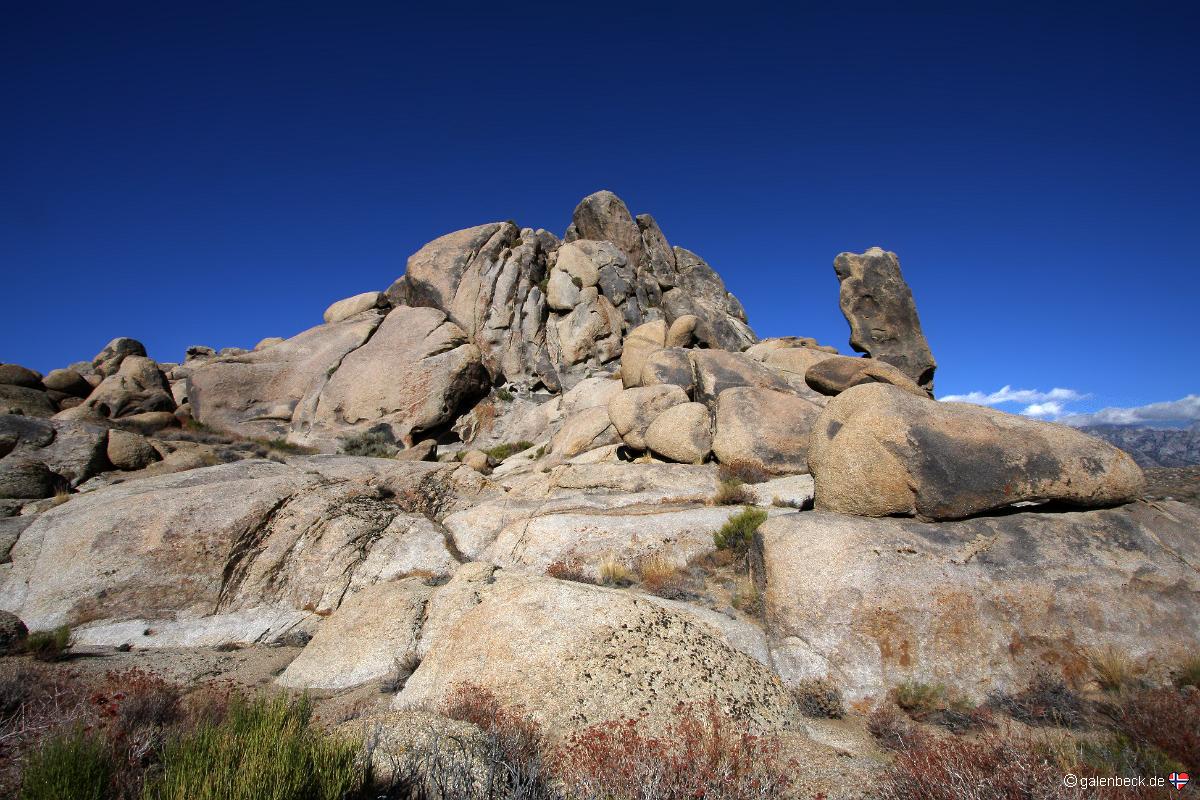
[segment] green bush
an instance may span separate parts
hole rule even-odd
[[[224,720],[203,722],[192,731],[164,744],[161,767],[144,785],[143,800],[340,800],[356,795],[365,779],[357,758],[358,748],[352,743],[335,740],[309,726],[312,708],[306,697],[293,702],[284,697],[269,699],[234,699]]]
[[[947,707],[947,693],[945,687],[940,684],[931,684],[914,681],[907,681],[894,688],[894,700],[896,705],[913,716],[919,718],[924,715],[930,714]]]
[[[77,729],[70,733],[52,738],[31,754],[24,764],[21,794],[21,800],[101,800],[109,795],[109,788],[114,768],[112,756],[105,739]]]
[[[68,646],[70,639],[70,628],[64,625],[50,631],[40,631],[29,634],[24,644],[25,650],[37,660],[49,662],[59,660]]]
[[[483,451],[490,457],[498,461],[502,461],[516,453],[522,452],[532,447],[533,443],[529,441],[517,441],[519,442],[504,443],[493,447]]]
[[[380,429],[366,431],[343,438],[342,443],[342,452],[347,455],[364,456],[382,458],[391,458],[395,456],[398,450],[393,438],[388,431]]]
[[[508,403],[513,401],[514,395],[509,391],[501,387],[495,390],[495,395],[498,400]]]
[[[727,549],[742,553],[748,549],[754,532],[768,518],[766,511],[756,508],[745,508],[744,510],[730,517],[723,527],[714,534],[714,543],[718,549]]]

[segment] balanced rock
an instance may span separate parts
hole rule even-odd
[[[788,393],[750,387],[734,387],[723,391],[718,397],[715,416],[715,432],[712,443],[713,453],[721,463],[747,465],[772,474],[791,474],[807,472],[809,431],[822,411],[820,407],[807,400]]]
[[[886,362],[871,358],[854,358],[842,356],[830,356],[809,367],[804,376],[808,386],[822,394],[832,396],[836,395],[851,387],[867,383],[882,383],[892,385],[912,394],[922,397],[928,397],[928,393],[911,380],[904,372]]]
[[[910,288],[901,275],[899,261],[895,254],[874,246],[862,254],[842,253],[835,258],[834,267],[840,282],[839,298],[842,311],[851,327],[850,345],[854,350],[896,366],[922,388],[933,394],[933,377],[936,365],[922,330]]]
[[[1089,672],[1089,654],[1112,648],[1138,664],[1171,652],[1195,652],[1200,645],[1200,538],[1200,510],[1172,502],[1131,504],[1116,509],[1052,514],[1029,512],[934,524],[894,519],[867,519],[821,512],[783,515],[769,519],[758,530],[750,560],[765,603],[765,620],[772,646],[772,661],[786,682],[835,674],[848,699],[883,698],[888,690],[906,681],[942,685],[980,701],[996,690],[1015,692],[1046,671],[1070,683]]]
[[[816,509],[866,516],[910,515],[933,520],[956,519],[1022,502],[1055,501],[1077,507],[1098,507],[1133,501],[1144,490],[1144,477],[1130,456],[1115,447],[1066,426],[1034,420],[978,406],[933,401],[884,383],[855,386],[833,398],[814,425],[810,439],[809,465],[816,483]]]
[[[647,429],[644,437],[647,448],[656,454],[676,462],[696,464],[702,463],[712,450],[712,421],[708,407],[704,403],[688,402],[670,407],[657,416]]]
[[[646,450],[645,434],[649,426],[661,413],[670,407],[688,402],[689,398],[682,388],[671,384],[626,389],[611,400],[608,405],[608,413],[616,431],[626,445],[637,450]]]

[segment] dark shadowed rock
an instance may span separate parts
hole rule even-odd
[[[719,275],[698,255],[682,248],[674,247],[677,270],[676,286],[663,294],[662,307],[670,321],[686,315],[694,315],[697,319],[693,329],[694,337],[706,347],[740,352],[755,343],[757,338],[746,322],[744,310],[735,297],[727,291]]]
[[[694,391],[695,379],[694,368],[685,348],[663,348],[647,357],[642,368],[639,383],[644,386],[671,384],[679,386],[691,397]]]
[[[0,414],[22,414],[26,416],[41,417],[50,417],[58,410],[46,392],[21,386],[6,384],[0,384]]]
[[[862,254],[842,253],[834,260],[834,267],[840,282],[839,298],[842,311],[851,327],[850,345],[856,351],[889,363],[898,368],[924,389],[933,392],[933,377],[936,365],[922,330],[911,291],[901,274],[897,255],[874,246]]]
[[[0,364],[0,385],[18,386],[31,389],[42,390],[46,388],[43,383],[41,375],[35,371],[16,364]]]
[[[0,498],[26,498],[33,499],[49,497],[55,494],[58,490],[66,488],[67,482],[60,476],[53,472],[43,463],[25,455],[11,455],[0,461]]]
[[[1145,485],[1142,472],[1127,453],[1067,426],[1038,421],[978,406],[920,398],[888,384],[874,383],[854,387],[834,397],[812,428],[808,462],[816,483],[816,509],[868,516],[910,515],[932,520],[957,519],[1022,502],[1054,501],[1077,507],[1103,507],[1138,499]]]
[[[822,394],[832,396],[839,394],[849,388],[866,383],[884,383],[898,387],[907,392],[926,398],[929,394],[912,381],[905,373],[885,362],[870,358],[854,358],[842,356],[830,356],[813,364],[805,373],[805,380],[808,386]]]
[[[611,242],[624,252],[635,270],[641,268],[645,259],[645,253],[642,242],[642,234],[623,201],[610,191],[602,190],[589,195],[580,202],[573,213],[573,224],[579,239]]]
[[[0,611],[0,655],[15,653],[19,651],[28,633],[26,626],[16,615],[6,611]]]
[[[82,398],[86,398],[94,388],[77,372],[72,369],[56,369],[47,374],[42,382],[48,390],[61,392],[66,395]]]

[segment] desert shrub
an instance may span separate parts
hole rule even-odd
[[[719,480],[738,481],[745,484],[758,484],[770,480],[773,476],[755,464],[743,461],[736,461],[721,464],[718,471]]]
[[[1136,741],[1125,734],[1113,733],[1103,737],[1085,739],[1079,743],[1075,755],[1081,767],[1085,770],[1104,775],[1120,775],[1124,776],[1155,775],[1164,776],[1174,771],[1182,771],[1184,767],[1157,748]]]
[[[503,443],[487,449],[483,451],[491,458],[497,461],[502,461],[514,454],[525,451],[533,446],[533,442],[521,440],[516,442]]]
[[[407,653],[402,657],[393,659],[393,667],[390,673],[382,680],[379,692],[393,694],[402,690],[406,682],[420,664],[420,660],[415,653]]]
[[[114,759],[104,737],[92,735],[78,727],[67,733],[52,736],[30,755],[24,764],[20,797],[24,800],[101,800],[108,797],[114,769]]]
[[[167,741],[162,750],[160,766],[147,781],[143,795],[148,800],[254,800],[267,797],[276,800],[339,800],[358,790],[364,777],[355,745],[335,740],[310,727],[311,705],[305,697],[295,701],[282,697],[271,699],[233,699],[223,720],[216,722],[201,721],[194,729]]]
[[[51,631],[41,631],[30,633],[26,639],[24,645],[25,650],[37,660],[47,662],[60,660],[69,645],[70,639],[70,629],[66,626],[61,626]]]
[[[502,387],[498,387],[494,393],[497,399],[503,402],[512,402],[514,398],[512,392]]]
[[[1087,655],[1090,668],[1099,685],[1107,691],[1120,691],[1136,684],[1143,671],[1126,652],[1112,646],[1090,650]]]
[[[1187,686],[1192,686],[1200,688],[1200,656],[1192,656],[1182,661],[1172,672],[1173,683],[1180,688]]]
[[[917,735],[913,726],[906,716],[899,711],[895,706],[889,703],[880,706],[872,711],[867,720],[867,731],[885,748],[891,750],[899,750],[909,746]]]
[[[767,518],[767,513],[763,510],[756,508],[747,508],[731,517],[714,536],[714,543],[717,548],[731,550],[738,553],[745,553],[748,549],[754,532]]]
[[[667,599],[687,600],[698,596],[692,589],[692,581],[686,571],[678,567],[667,557],[657,552],[640,558],[637,563],[637,571],[643,590]]]
[[[802,713],[807,717],[840,719],[844,716],[845,711],[840,690],[828,676],[802,680],[791,689]]]
[[[561,580],[567,580],[582,583],[593,584],[597,583],[586,571],[584,565],[575,558],[564,560],[558,560],[549,565],[546,571],[547,576]]]
[[[718,482],[718,487],[712,499],[714,505],[748,505],[755,503],[755,497],[745,486],[743,482],[736,478],[723,478]]]
[[[1141,746],[1151,746],[1182,765],[1191,767],[1200,763],[1200,693],[1192,691],[1180,691],[1173,688],[1152,688],[1131,693],[1115,706],[1105,707],[1104,712],[1119,731]]]
[[[546,746],[539,727],[525,715],[520,707],[504,707],[491,692],[479,686],[467,684],[456,686],[439,709],[444,716],[473,724],[484,733],[481,750],[476,752],[481,758],[483,770],[474,770],[464,763],[462,747],[443,752],[432,751],[421,754],[418,760],[425,762],[418,768],[427,782],[439,787],[437,797],[477,797],[518,800],[550,800],[559,796],[549,788],[551,777],[544,755]]]
[[[272,449],[291,454],[312,454],[317,452],[316,448],[293,443],[284,438],[274,438],[272,439],[253,439],[253,441],[267,448]]]
[[[347,436],[342,439],[342,452],[348,455],[384,458],[392,458],[398,453],[398,448],[391,433],[384,429],[374,429]]]
[[[633,584],[633,576],[629,569],[614,557],[610,555],[601,560],[598,566],[598,572],[600,583],[610,586],[627,586]]]
[[[572,736],[556,755],[556,770],[567,796],[579,800],[731,800],[776,797],[787,790],[795,765],[783,762],[777,740],[752,736],[744,727],[729,721],[712,702],[704,706],[679,704],[664,736],[656,737],[643,731],[643,719],[631,719],[595,725]]]
[[[916,736],[908,738],[897,750],[895,758],[877,783],[875,796],[881,800],[1010,800],[1071,796],[1062,791],[1062,767],[1051,763],[1032,743],[1022,739],[1006,739],[996,736],[986,736],[978,740]]]
[[[932,684],[915,681],[907,681],[893,688],[893,702],[900,708],[915,718],[926,716],[946,706],[947,693],[945,687],[940,684]]]
[[[993,694],[989,701],[990,705],[1027,724],[1034,725],[1045,725],[1075,728],[1083,724],[1084,716],[1084,706],[1078,695],[1066,686],[1061,680],[1040,674],[1028,687],[1014,696],[1002,692]]]

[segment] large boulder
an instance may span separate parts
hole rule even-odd
[[[267,438],[284,438],[298,427],[299,419],[312,412],[330,377],[348,354],[369,340],[382,321],[382,316],[360,315],[337,322],[312,328],[271,347],[239,356],[193,360],[186,370],[188,399],[195,419],[211,427],[235,431],[243,435]]]
[[[11,568],[0,584],[0,608],[17,613],[36,629],[92,620],[164,620],[204,627],[211,615],[230,614],[292,619],[297,612],[329,612],[355,591],[418,570],[447,575],[457,565],[440,526],[427,517],[458,510],[461,498],[479,496],[481,478],[459,465],[344,457],[310,457],[287,464],[250,460],[122,483],[73,496],[71,501],[39,515],[13,547]],[[119,645],[128,633],[117,624],[110,631]],[[105,636],[93,632],[90,641],[101,644]]]
[[[44,391],[11,384],[0,384],[0,414],[14,414],[35,417],[50,417],[58,410],[48,394]]]
[[[914,382],[902,371],[886,362],[871,358],[854,358],[842,356],[830,356],[810,366],[805,375],[805,380],[808,386],[819,393],[830,396],[836,395],[851,387],[867,383],[883,383],[895,386],[916,396],[927,397],[928,393]]]
[[[439,427],[453,420],[459,413],[487,392],[489,379],[477,347],[469,341],[464,331],[437,309],[404,307],[393,308],[368,342],[346,355],[321,391],[311,416],[300,415],[297,421],[306,441],[336,438],[349,430],[372,428],[382,423],[390,426],[396,440],[411,444],[414,436]]]
[[[93,388],[78,372],[72,369],[54,369],[43,378],[43,383],[48,390],[61,392],[69,396],[85,398],[90,394]]]
[[[718,350],[689,350],[689,357],[693,364],[696,378],[695,399],[715,408],[716,402],[721,393],[730,388],[746,386],[789,392],[791,387],[784,378],[767,368],[760,362],[746,355]]]
[[[123,357],[115,371],[109,374],[89,395],[82,405],[72,410],[81,410],[91,415],[112,419],[154,412],[173,412],[176,406],[169,384],[157,363],[147,357],[130,354]]]
[[[36,499],[49,497],[66,488],[68,484],[63,478],[52,471],[44,463],[24,455],[11,455],[0,461],[0,499]]]
[[[0,385],[17,386],[41,391],[47,388],[44,384],[40,373],[16,364],[0,364]]]
[[[712,444],[713,453],[721,463],[745,465],[773,474],[807,473],[809,431],[823,409],[808,400],[788,393],[750,387],[734,387],[723,391],[718,397],[715,416],[715,431]]]
[[[672,385],[659,385],[656,386],[628,388],[613,398],[608,405],[608,413],[616,431],[626,445],[637,450],[646,450],[645,432],[650,425],[665,409],[690,401],[682,388]]]
[[[388,300],[382,292],[374,291],[363,293],[349,297],[334,303],[327,308],[323,315],[324,322],[329,323],[337,322],[363,312],[388,307]],[[271,344],[279,343],[272,340]],[[262,347],[256,346],[256,350]]]
[[[873,520],[828,513],[798,513],[771,518],[758,529],[751,561],[763,597],[773,662],[786,682],[833,675],[849,698],[882,697],[890,688],[907,681],[944,685],[980,702],[995,690],[1018,691],[1037,675],[1049,672],[1078,687],[1090,677],[1089,655],[1111,648],[1142,664],[1197,650],[1200,640],[1200,510],[1165,501],[1106,510],[1052,514],[1029,512],[936,524],[894,519]]]
[[[641,269],[646,259],[641,231],[622,200],[610,191],[601,190],[581,200],[574,211],[572,221],[575,232],[578,239],[610,242],[622,251],[635,269]]]
[[[840,283],[839,298],[842,311],[851,327],[850,345],[854,350],[896,366],[916,383],[933,395],[933,377],[936,365],[922,330],[910,288],[902,277],[898,257],[893,253],[874,246],[862,254],[842,253],[835,258],[834,268]]]
[[[161,454],[150,444],[146,438],[138,434],[126,431],[115,429],[109,432],[106,451],[108,459],[116,469],[128,471],[138,470],[162,459]]]
[[[615,306],[593,286],[582,288],[577,305],[566,315],[553,320],[546,328],[548,351],[556,363],[566,368],[585,363],[606,364],[621,355],[621,340],[624,321]]]
[[[690,315],[696,318],[692,332],[695,338],[706,347],[740,352],[758,340],[746,321],[746,315],[740,303],[726,288],[720,277],[704,260],[694,253],[679,247],[674,247],[677,273],[674,287],[662,295],[662,307],[668,319],[673,320]]]
[[[641,371],[640,379],[634,385],[651,386],[667,384],[679,386],[691,397],[693,395],[696,380],[694,368],[687,349],[683,348],[665,348],[656,351],[647,357]]]
[[[712,447],[712,419],[708,408],[704,403],[688,402],[670,407],[657,416],[647,429],[644,437],[647,448],[657,455],[681,463],[700,464],[708,457]]]
[[[621,373],[623,385],[628,388],[642,385],[641,380],[642,369],[648,358],[658,351],[663,349],[668,331],[667,323],[663,320],[654,320],[634,328],[624,338],[621,359]]]
[[[140,342],[134,339],[126,337],[119,337],[109,342],[92,360],[92,368],[102,378],[115,374],[126,357],[131,356],[147,357],[146,347]]]
[[[550,450],[557,460],[563,460],[587,451],[608,445],[618,443],[620,439],[613,425],[606,406],[595,406],[578,411],[567,418],[560,429],[551,439]]]
[[[0,415],[0,473],[18,461],[34,461],[42,463],[61,480],[41,479],[44,491],[53,486],[77,485],[110,467],[106,454],[106,445],[109,433],[104,427],[71,421],[35,419],[19,415]],[[28,478],[41,471],[34,468],[20,468],[19,472]],[[33,497],[49,496],[44,494],[22,495]]]
[[[6,655],[19,652],[28,634],[28,629],[21,619],[8,612],[0,611],[0,655]]]
[[[522,706],[552,739],[594,724],[645,715],[647,724],[662,729],[679,703],[714,703],[718,712],[764,732],[792,728],[796,712],[788,692],[776,676],[759,661],[735,648],[722,629],[654,598],[572,582],[497,572],[477,595],[476,605],[463,611],[434,638],[428,652],[393,704],[398,709],[438,706],[464,684],[478,686],[494,695],[505,706]]]
[[[851,388],[832,399],[811,430],[808,464],[816,482],[816,509],[868,516],[910,515],[928,519],[956,519],[1022,502],[1054,501],[1076,507],[1098,507],[1128,502],[1139,497],[1145,485],[1142,473],[1130,456],[1111,445],[1063,425],[1043,422],[974,405],[937,402],[886,384],[872,383]]]

